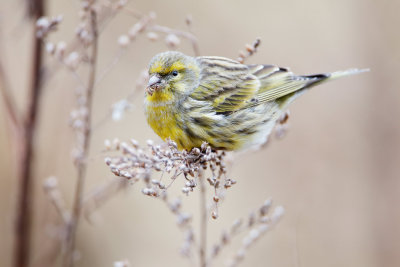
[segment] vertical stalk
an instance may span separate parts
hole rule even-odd
[[[207,259],[206,255],[207,245],[207,210],[206,191],[206,187],[204,177],[204,170],[200,169],[198,174],[200,189],[200,240],[199,253],[200,263],[200,267],[206,267],[207,265],[206,259]]]
[[[18,141],[20,145],[18,153],[18,175],[20,184],[19,189],[17,212],[14,254],[13,262],[15,267],[24,267],[29,265],[30,255],[31,231],[33,200],[33,171],[32,171],[34,156],[34,151],[33,147],[35,134],[41,89],[41,82],[42,78],[41,71],[42,67],[43,47],[40,39],[36,37],[36,23],[37,19],[44,15],[44,0],[32,0],[31,3],[34,7],[31,14],[32,18],[34,31],[33,36],[33,45],[30,89],[29,94],[28,107],[22,129],[17,137]]]
[[[87,169],[87,160],[89,151],[91,136],[91,124],[93,92],[95,84],[96,70],[98,47],[98,32],[96,12],[92,8],[89,12],[90,18],[90,26],[93,37],[92,47],[89,68],[89,76],[88,85],[86,91],[86,107],[88,112],[84,124],[84,135],[83,140],[82,153],[77,162],[77,181],[72,214],[71,219],[67,227],[66,252],[64,260],[64,267],[70,267],[74,266],[74,255],[76,240],[76,235],[78,224],[82,211],[84,185]]]

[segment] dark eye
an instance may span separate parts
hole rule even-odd
[[[173,76],[178,76],[178,71],[174,70],[172,73]]]

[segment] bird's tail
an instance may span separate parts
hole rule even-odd
[[[303,76],[303,77],[311,79],[316,78],[315,81],[315,83],[311,83],[310,85],[318,84],[322,82],[333,80],[343,77],[357,74],[370,71],[369,69],[360,69],[352,68],[354,69],[350,69],[342,71],[338,71],[330,73],[319,74]]]
[[[350,69],[343,71],[337,71],[330,74],[330,78],[328,79],[335,79],[343,77],[352,75],[361,73],[370,71],[370,69],[358,69],[352,68],[354,69]]]
[[[330,73],[325,73],[310,75],[298,76],[296,77],[300,77],[300,81],[303,81],[304,83],[292,93],[286,95],[280,98],[279,100],[281,108],[284,109],[293,101],[309,89],[315,86],[328,81],[335,80],[342,77],[353,75],[369,71],[369,69],[358,69],[352,68],[354,69],[350,69],[342,71],[338,71]],[[299,80],[298,78],[294,80]]]

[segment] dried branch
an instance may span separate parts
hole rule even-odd
[[[31,78],[28,107],[26,114],[21,137],[21,149],[18,154],[19,187],[15,244],[14,257],[14,266],[19,267],[24,267],[29,265],[30,257],[30,240],[31,236],[32,210],[34,205],[33,190],[34,188],[32,179],[33,175],[32,166],[33,168],[34,155],[33,146],[37,121],[37,116],[42,86],[42,63],[43,52],[41,40],[33,34],[33,54],[31,72]],[[28,2],[33,4],[34,8],[30,14],[34,22],[44,15],[45,5],[44,0],[36,0]],[[33,29],[36,33],[36,26],[34,23]]]
[[[64,261],[64,267],[70,267],[74,266],[74,256],[76,233],[83,205],[83,198],[84,186],[87,169],[87,160],[91,137],[91,126],[92,108],[93,92],[95,83],[98,46],[98,29],[96,12],[91,5],[89,12],[89,21],[92,38],[91,46],[92,49],[89,64],[89,78],[87,87],[85,91],[85,106],[87,113],[84,117],[84,130],[79,150],[79,154],[76,159],[76,165],[78,173],[72,215],[70,222],[68,225],[67,238],[66,242],[67,248]]]

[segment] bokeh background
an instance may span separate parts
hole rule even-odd
[[[304,74],[346,69],[351,67],[370,68],[371,72],[335,81],[315,88],[292,105],[288,134],[281,140],[274,139],[264,150],[238,155],[229,176],[239,181],[228,193],[227,198],[221,207],[219,219],[210,223],[210,245],[235,218],[245,216],[269,197],[286,208],[286,214],[277,227],[258,242],[246,256],[242,266],[400,266],[400,119],[400,35],[398,30],[400,2],[395,0],[371,0],[241,1],[219,0],[195,1],[132,1],[129,6],[144,13],[156,11],[158,24],[186,30],[184,19],[188,13],[193,16],[193,30],[198,38],[202,55],[215,55],[236,58],[239,50],[259,36],[262,41],[259,51],[247,63],[269,63],[291,68],[295,73]],[[83,219],[78,232],[79,266],[111,266],[115,260],[127,259],[135,266],[188,266],[188,262],[177,254],[183,237],[175,224],[175,219],[160,201],[150,199],[140,193],[141,186],[135,185],[118,194],[92,215],[92,222]],[[74,104],[74,91],[77,85],[69,73],[61,70],[46,86],[41,104],[35,159],[35,182],[33,260],[35,266],[44,266],[42,260],[53,246],[51,235],[55,232],[56,213],[43,192],[42,182],[51,175],[56,175],[67,205],[71,206],[76,174],[71,161],[71,150],[74,140],[68,124],[70,110]],[[25,108],[31,42],[31,29],[24,17],[23,1],[2,0],[0,4],[1,51],[20,110]],[[96,88],[94,103],[94,121],[100,121],[107,113],[111,105],[131,93],[140,72],[155,53],[167,49],[162,42],[149,42],[144,35],[128,48],[128,52]],[[159,141],[144,120],[141,95],[134,102],[134,108],[119,123],[109,120],[96,130],[92,140],[91,157],[86,192],[111,179],[115,179],[104,164],[101,152],[105,138],[136,139],[143,144],[147,138]],[[12,144],[5,117],[0,117],[0,266],[11,266],[17,186]],[[136,20],[127,15],[118,15],[101,35],[99,69],[104,69],[116,54],[118,36],[126,33]],[[48,1],[48,15],[64,14],[64,20],[59,29],[50,39],[56,41],[72,39],[78,20],[79,1]],[[184,198],[185,208],[193,213],[197,210],[197,194]],[[214,266],[219,266],[235,250],[229,249]],[[181,51],[191,54],[190,45],[182,39]],[[235,242],[231,248],[238,248],[240,242]],[[177,193],[182,184],[176,183]]]

